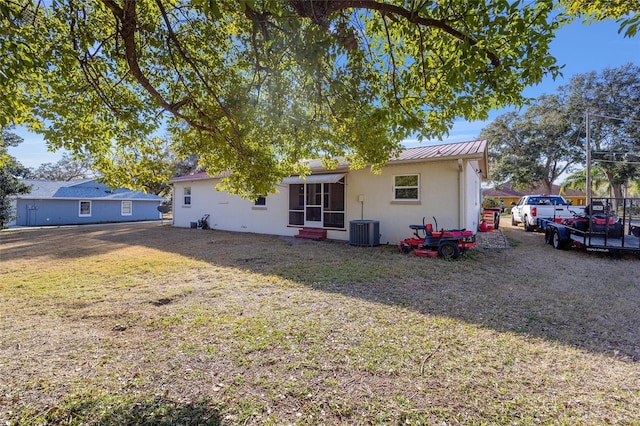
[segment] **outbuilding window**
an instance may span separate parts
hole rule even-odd
[[[191,204],[191,187],[185,187],[183,190],[183,206],[190,206]]]
[[[132,214],[132,201],[130,200],[125,200],[121,202],[121,215],[124,216],[131,216]]]
[[[79,216],[82,217],[90,217],[91,215],[91,201],[79,201]]]
[[[410,174],[405,175],[397,175],[393,176],[394,180],[393,185],[394,201],[419,201],[419,188],[420,180],[418,174]]]

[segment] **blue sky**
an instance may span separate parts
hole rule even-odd
[[[640,66],[640,36],[633,38],[625,38],[618,33],[619,24],[611,21],[586,25],[576,22],[559,30],[551,46],[551,53],[557,58],[559,65],[564,64],[563,77],[554,80],[548,77],[540,84],[525,91],[525,95],[529,97],[536,97],[542,94],[554,93],[557,87],[569,83],[570,78],[576,74],[592,71],[599,71],[605,68],[617,67],[630,62]],[[41,137],[18,129],[17,133],[24,138],[24,142],[17,147],[9,149],[9,153],[15,157],[24,165],[28,167],[37,167],[43,163],[52,163],[58,161],[62,155],[61,151],[53,153],[48,151],[46,144]],[[476,139],[484,127],[499,115],[510,110],[506,109],[492,112],[488,121],[467,122],[462,120],[456,122],[448,136],[442,142],[462,142]],[[415,141],[406,141],[407,146],[416,146]],[[431,141],[434,143],[442,141]]]

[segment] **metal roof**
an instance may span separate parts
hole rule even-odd
[[[473,141],[423,146],[404,149],[397,158],[391,159],[390,162],[399,161],[422,160],[448,158],[462,158],[466,157],[475,158],[481,158],[485,153],[487,146],[486,140]]]
[[[306,177],[293,176],[283,179],[282,184],[301,184],[310,183],[308,184],[317,183],[336,183],[345,176],[344,172],[339,174],[319,174],[304,176]]]
[[[207,172],[200,172],[198,173],[175,177],[172,178],[168,183],[172,183],[180,181],[185,181],[200,180],[213,178],[214,176],[213,177],[207,174]]]
[[[488,162],[487,153],[487,140],[478,140],[458,143],[450,143],[407,148],[401,151],[397,157],[392,157],[387,164],[391,164],[405,162],[412,162],[433,161],[445,159],[459,159],[457,158],[477,159],[481,161],[482,172],[484,177],[487,177]],[[185,181],[191,181],[223,177],[221,176],[211,176],[204,172],[171,178],[170,183]],[[322,162],[318,159],[304,161],[306,162],[313,172],[325,172],[328,170],[322,166]],[[338,158],[338,165],[335,171],[342,171],[348,169],[349,163],[342,158]]]

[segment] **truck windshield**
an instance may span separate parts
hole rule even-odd
[[[532,205],[564,205],[568,204],[563,198],[559,197],[531,197],[529,200],[529,204]]]

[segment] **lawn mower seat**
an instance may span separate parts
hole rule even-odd
[[[426,223],[425,228],[426,235],[432,235],[433,229],[433,228],[432,224],[427,224]]]

